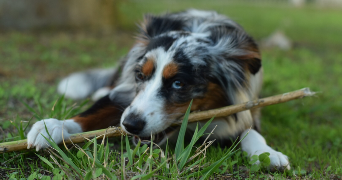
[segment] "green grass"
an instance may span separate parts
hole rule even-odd
[[[20,121],[38,120],[21,102],[27,103],[35,111],[42,112],[42,118],[50,118],[52,106],[59,97],[56,93],[56,84],[59,79],[71,72],[92,68],[105,67],[110,67],[116,63],[118,59],[126,53],[134,41],[130,38],[135,28],[134,22],[141,20],[143,13],[148,12],[156,13],[166,11],[180,10],[191,7],[205,9],[214,9],[229,16],[240,23],[247,31],[259,41],[277,29],[281,29],[293,41],[295,46],[289,51],[282,51],[275,48],[269,49],[262,49],[263,64],[265,75],[262,97],[278,94],[306,87],[310,87],[314,91],[318,92],[316,96],[286,103],[263,108],[262,123],[262,133],[271,146],[287,155],[290,159],[292,170],[285,173],[277,172],[273,173],[257,170],[255,173],[250,161],[239,151],[225,161],[216,172],[216,177],[257,178],[263,179],[270,176],[280,179],[285,177],[294,179],[299,178],[325,179],[342,177],[342,126],[340,122],[342,102],[341,90],[342,84],[341,73],[342,53],[341,49],[342,15],[341,9],[325,9],[312,6],[301,8],[294,8],[287,5],[226,2],[222,0],[209,3],[205,1],[157,1],[143,1],[132,1],[121,3],[120,8],[123,14],[119,27],[123,29],[108,35],[79,32],[42,32],[38,33],[6,32],[0,34],[0,103],[0,120],[2,132],[0,128],[0,142],[16,140],[23,138],[20,128]],[[34,154],[26,152],[0,154],[0,175],[4,177],[11,174],[14,178],[27,178],[34,173],[51,176],[65,175],[64,171],[50,158],[48,152],[37,153],[53,164],[54,170]],[[219,160],[228,151],[215,147],[210,147],[207,151],[203,164]],[[120,141],[114,141],[114,144],[109,143],[110,151],[109,161],[120,163]],[[67,109],[76,102],[71,100],[63,100],[63,104]],[[92,103],[88,103],[82,107],[77,108],[74,113],[80,112],[88,107]],[[87,151],[94,152],[94,146],[89,146]],[[75,148],[71,151],[74,157],[78,155]],[[22,129],[27,126],[29,122],[22,122]],[[69,166],[57,158],[58,163]],[[58,111],[53,116],[63,116]],[[97,144],[97,150],[101,149],[101,144]],[[154,164],[152,171],[159,165]]]
[[[95,138],[86,142],[81,148],[79,145],[73,145],[70,149],[65,146],[60,147],[53,141],[49,140],[49,137],[45,137],[52,147],[44,151],[50,154],[49,159],[46,154],[35,154],[39,159],[35,158],[36,164],[32,165],[28,164],[28,159],[29,153],[21,153],[16,156],[14,152],[3,155],[3,165],[20,162],[30,168],[19,165],[14,168],[3,167],[0,169],[9,171],[4,175],[10,179],[16,179],[28,177],[28,179],[58,179],[91,179],[95,178],[108,179],[147,179],[154,177],[163,179],[196,178],[206,179],[219,174],[225,174],[229,166],[232,169],[237,162],[229,160],[236,152],[240,152],[236,148],[240,142],[236,142],[228,149],[221,151],[221,156],[215,160],[213,159],[207,160],[205,152],[213,141],[204,142],[201,146],[197,147],[196,142],[203,136],[206,129],[212,121],[213,118],[200,128],[196,127],[191,142],[185,145],[184,141],[190,108],[190,104],[183,121],[175,148],[174,153],[170,152],[168,145],[163,150],[158,146],[154,146],[152,142],[149,148],[147,144],[140,147],[140,142],[132,149],[127,135],[124,141],[121,135],[121,152],[118,149],[110,150],[110,143],[104,137],[99,145]],[[250,167],[251,171],[256,172],[262,168],[268,166],[270,162],[269,153],[265,153],[259,156],[254,156],[252,161],[246,161],[245,166]],[[51,111],[50,117],[58,117],[68,115],[68,112],[75,110],[73,107],[69,108],[65,108],[65,103],[62,96],[54,105],[54,111]],[[12,123],[17,129],[20,135],[17,139],[24,139],[24,133],[27,126],[23,128],[22,123]],[[42,113],[29,108],[39,120]],[[264,164],[261,165],[253,165],[258,159]],[[225,170],[219,169],[223,166]],[[243,162],[239,164],[244,165]]]

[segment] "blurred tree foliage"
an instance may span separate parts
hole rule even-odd
[[[126,0],[81,0],[83,1],[75,0],[60,0],[56,1],[52,0],[21,0],[13,2],[12,0],[2,0],[0,3],[0,28],[3,29],[29,30],[44,29],[77,28],[82,28],[105,31],[111,30],[120,22],[119,4]]]

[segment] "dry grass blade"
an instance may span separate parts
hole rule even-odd
[[[48,150],[50,154],[50,156],[53,160],[59,167],[59,168],[63,170],[68,177],[72,177],[69,171],[65,169],[63,165],[62,167],[58,162],[52,155],[52,154],[57,157],[64,162],[64,163],[69,165],[69,167],[71,167],[74,171],[75,172],[76,172],[75,169],[72,168],[67,162],[62,159],[64,158],[62,158],[52,151],[53,150],[48,149]],[[81,178],[80,174],[76,173],[80,176]]]
[[[212,145],[215,140],[211,141],[209,141],[209,142],[201,145],[202,148],[203,146],[204,145],[204,148],[202,149],[198,152],[189,158],[187,162],[185,163],[189,163],[190,162],[201,154],[203,155],[203,161],[206,157],[206,152],[207,148],[208,148]],[[199,165],[196,165],[192,167],[191,166],[181,172],[182,175],[183,173],[193,169],[196,167],[199,167]]]
[[[88,160],[89,165],[91,162],[90,161],[91,157],[84,151],[84,149],[79,146],[75,144],[74,145],[78,150],[82,151],[82,153],[86,155]]]
[[[66,145],[65,143],[64,136],[64,121],[62,124],[62,136],[63,144],[65,148],[65,149],[69,151],[69,150]],[[72,141],[71,140],[71,142],[72,142]]]
[[[209,142],[204,144],[204,148],[203,149],[199,149],[201,150],[189,158],[187,162],[186,163],[190,162],[191,161],[195,158],[201,154],[203,154],[204,158],[206,153],[207,148],[208,148],[213,144],[215,140],[211,140],[213,141],[209,141]],[[202,145],[201,146],[202,148]]]
[[[197,151],[200,150],[203,145],[205,145],[206,142],[213,133],[217,126],[216,124],[215,127],[213,129],[206,138],[203,142],[201,146],[198,148],[197,149],[195,152],[195,153],[199,152]]]
[[[216,140],[208,141],[210,142],[206,143],[209,138],[213,133],[217,126],[218,125],[216,125],[209,134],[203,142],[200,147],[196,149],[195,154],[193,156],[189,157],[188,161],[185,163],[188,163],[201,154],[203,154],[204,158],[206,153],[206,149]],[[203,145],[204,147],[202,150]]]

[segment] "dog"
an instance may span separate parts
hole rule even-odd
[[[94,105],[84,112],[68,120],[47,119],[35,123],[29,132],[27,138],[28,148],[35,147],[37,151],[48,146],[48,142],[41,135],[48,137],[45,126],[56,144],[62,142],[62,130],[64,138],[68,138],[71,134],[106,128],[110,126],[121,126],[124,131],[132,135],[135,143],[140,139],[150,139],[152,133],[155,142],[161,145],[168,139],[176,139],[179,129],[169,126],[176,120],[183,116],[191,100],[193,100],[191,111],[202,111],[245,102],[257,99],[261,89],[263,72],[260,52],[256,43],[237,23],[225,16],[212,11],[204,11],[191,9],[186,11],[166,14],[158,16],[146,15],[140,26],[140,32],[136,39],[136,43],[123,60],[117,69],[95,70],[73,74],[61,81],[58,87],[58,91],[67,97],[75,99],[83,99],[93,94],[93,99],[97,99]],[[268,146],[263,136],[259,134],[260,126],[260,109],[241,111],[231,116],[216,118],[205,131],[209,134],[216,125],[215,131],[209,138],[214,139],[224,145],[228,141],[237,137],[244,138],[241,142],[241,149],[251,156],[269,152],[271,162],[269,168],[278,169],[290,169],[288,157]],[[197,123],[189,123],[188,131],[194,131]],[[206,122],[201,121],[199,127]]]

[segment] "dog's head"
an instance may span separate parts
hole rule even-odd
[[[133,65],[129,76],[134,76],[135,82],[135,91],[133,100],[123,113],[121,120],[121,126],[125,131],[140,137],[150,137],[151,133],[158,136],[157,142],[163,142],[170,132],[169,126],[176,120],[183,116],[191,100],[193,99],[192,111],[201,111],[229,105],[236,103],[236,91],[248,90],[249,75],[257,73],[261,66],[260,55],[257,46],[239,25],[225,17],[212,12],[195,11],[188,11],[180,13],[165,15],[161,17],[147,16],[141,28],[142,32],[138,39],[136,47],[129,52],[134,59],[127,62]]]

